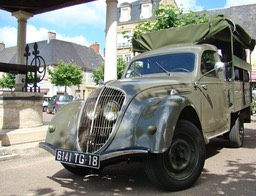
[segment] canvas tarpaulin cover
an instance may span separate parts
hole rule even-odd
[[[152,50],[166,47],[170,47],[174,45],[189,44],[194,44],[207,43],[208,40],[217,40],[227,42],[231,42],[231,35],[246,48],[252,51],[255,45],[255,40],[250,37],[241,26],[235,24],[230,20],[229,20],[222,15],[217,15],[210,19],[208,23],[192,24],[180,27],[170,28],[144,34],[132,38],[133,52],[143,52]]]

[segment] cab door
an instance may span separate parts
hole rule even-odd
[[[204,131],[207,135],[215,135],[223,132],[227,130],[228,128],[229,117],[228,114],[227,98],[226,91],[226,84],[224,81],[223,72],[218,72],[214,69],[217,62],[220,61],[218,55],[215,51],[210,51],[204,51],[201,57],[201,73],[202,77],[200,81],[201,116],[202,122],[202,127]]]

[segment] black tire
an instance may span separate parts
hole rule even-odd
[[[47,114],[51,114],[51,113],[48,107],[47,108],[46,110]]]
[[[150,180],[154,183],[160,188],[170,191],[176,191],[185,189],[193,185],[199,177],[203,169],[205,160],[205,143],[202,135],[198,128],[190,122],[181,119],[177,125],[173,136],[172,143],[170,147],[165,153],[157,154],[151,154],[146,158],[145,162],[145,166],[146,172]]]
[[[46,112],[47,111],[47,107],[45,106],[43,106],[43,112]]]
[[[65,169],[74,174],[80,176],[84,176],[90,174],[92,171],[92,169],[90,168],[78,166],[71,165],[69,164],[61,163]]]
[[[232,119],[231,126],[231,130],[229,134],[229,138],[230,146],[235,148],[239,148],[239,147],[243,146],[244,140],[244,124],[243,122],[239,117],[238,115],[233,121]]]

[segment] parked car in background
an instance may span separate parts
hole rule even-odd
[[[42,111],[45,112],[47,111],[47,108],[49,103],[50,97],[46,96],[44,96],[43,99]]]
[[[71,95],[54,95],[54,96],[50,98],[49,103],[47,107],[47,113],[49,114],[54,113],[54,114],[64,105],[68,103],[73,101],[73,96]]]
[[[256,87],[254,87],[254,89],[252,91],[252,98],[253,96],[255,100],[256,98]]]

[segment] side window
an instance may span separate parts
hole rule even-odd
[[[202,54],[201,63],[201,72],[202,74],[206,74],[206,76],[211,77],[215,77],[217,76],[216,71],[210,71],[213,70],[215,68],[216,60],[217,60],[216,57],[216,53],[213,51],[206,51]],[[210,73],[207,73],[208,72]]]
[[[249,75],[248,71],[242,69],[237,67],[235,67],[234,70],[235,75],[235,79],[236,81],[240,81],[249,82]]]

